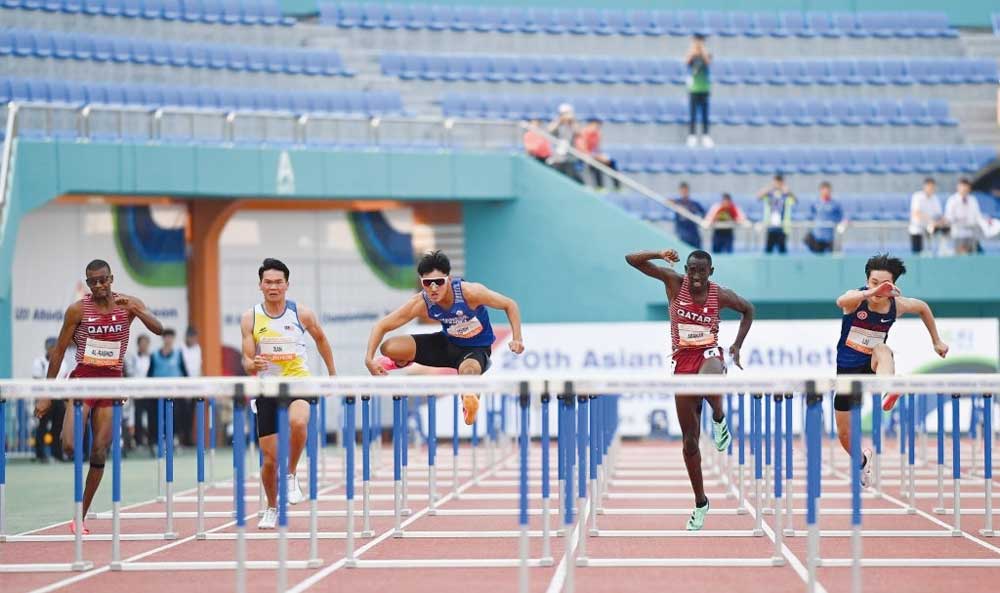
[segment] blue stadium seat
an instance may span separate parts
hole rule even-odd
[[[909,119],[902,114],[899,102],[894,99],[880,99],[875,101],[874,105],[879,117],[889,125],[898,127],[911,125]]]
[[[783,76],[788,82],[797,86],[806,86],[814,84],[812,77],[808,71],[805,60],[787,60],[780,63]]]
[[[910,73],[918,83],[925,85],[938,85],[944,83],[942,71],[939,67],[940,61],[931,59],[912,59],[907,63]]]
[[[64,60],[74,58],[74,41],[75,35],[71,34],[57,34],[53,36],[52,51],[53,58]],[[0,31],[0,56],[11,55],[13,48],[13,37],[9,31]]]
[[[805,39],[814,38],[817,34],[810,28],[805,13],[794,11],[787,11],[781,13],[780,17],[782,26],[788,33],[791,36]]]
[[[913,125],[925,127],[935,125],[935,120],[930,114],[926,104],[921,101],[910,99],[903,99],[900,103],[900,110],[902,115]]]
[[[480,82],[486,79],[487,74],[491,71],[491,63],[488,58],[481,56],[471,56],[467,58],[458,58],[452,63],[456,65],[459,61],[464,67],[463,79],[468,82]]]
[[[737,69],[746,63],[742,60],[734,59],[732,60],[721,60],[714,63],[712,71],[712,79],[714,83],[726,85],[735,85],[742,84],[743,77]]]
[[[167,42],[158,40],[150,40],[150,63],[159,66],[165,66],[170,64],[171,56],[170,46]],[[79,45],[76,45],[77,49],[79,49]]]
[[[910,75],[907,62],[899,59],[887,59],[881,61],[882,73],[889,83],[899,86],[909,86],[916,82],[914,78]]]
[[[372,30],[383,28],[384,22],[386,21],[387,15],[384,5],[373,3],[366,3],[361,5],[360,18],[358,25],[361,29]]]
[[[830,63],[831,75],[837,79],[839,85],[855,86],[863,84],[864,80],[858,71],[858,66],[856,60],[835,60]]]
[[[403,58],[400,54],[392,53],[382,53],[379,59],[381,71],[383,75],[391,77],[399,77],[403,67]]]
[[[200,43],[192,43],[187,46],[188,61],[187,66],[193,68],[206,68],[208,64],[208,46]]]
[[[594,58],[590,60],[590,67],[596,76],[598,81],[603,84],[619,84],[623,82],[621,75],[618,68],[620,62],[604,58]]]
[[[831,69],[831,62],[824,60],[814,60],[805,61],[806,70],[814,84],[825,86],[832,86],[838,84],[839,80],[833,73]]]
[[[714,34],[723,37],[737,37],[743,33],[739,30],[733,25],[732,18],[732,13],[725,11],[706,11],[704,14],[706,28],[710,29]]]
[[[827,127],[838,125],[837,118],[834,116],[828,103],[817,99],[810,99],[805,102],[805,109],[807,114],[816,125]]]
[[[764,35],[758,28],[754,14],[746,12],[735,12],[731,14],[731,24],[734,29],[738,31],[741,36],[752,38],[758,38]]]
[[[644,77],[640,72],[636,61],[631,59],[618,59],[614,64],[621,82],[633,85],[638,85],[644,83]]]
[[[890,173],[897,174],[909,174],[914,172],[914,167],[904,156],[902,148],[890,147],[882,148],[882,161]]]
[[[686,66],[678,60],[666,60],[662,62],[664,68],[664,72],[667,76],[670,84],[679,85],[686,85],[688,74]]]
[[[837,121],[839,126],[855,127],[864,124],[862,117],[858,114],[854,105],[850,100],[842,99],[833,99],[830,103],[831,114]]]
[[[838,38],[843,36],[844,32],[839,29],[832,21],[829,14],[825,12],[807,12],[806,17],[809,29],[817,35],[826,38]]]
[[[922,174],[931,174],[937,171],[936,167],[930,160],[924,147],[916,146],[905,146],[900,149],[903,161],[915,171]]]
[[[110,60],[113,53],[113,48],[109,39],[101,37],[92,37],[92,50],[89,59],[100,62],[106,62]]]
[[[940,12],[915,12],[910,14],[910,26],[918,37],[929,38],[958,38],[958,33],[949,26],[947,14]]]
[[[778,127],[785,127],[791,125],[791,120],[786,113],[783,112],[780,104],[774,101],[766,101],[760,101],[757,105],[757,110],[759,115],[766,120],[768,125]]]
[[[959,124],[956,119],[950,116],[949,107],[947,101],[940,99],[930,99],[927,104],[928,115],[933,119],[936,125],[948,127],[955,127]]]
[[[128,38],[117,37],[111,39],[111,44],[112,50],[111,57],[111,61],[117,63],[130,63],[132,53],[130,41]]]
[[[175,21],[180,20],[183,12],[183,7],[180,0],[160,0],[159,18],[169,21]],[[145,13],[149,13],[150,9],[146,9]]]
[[[852,38],[865,38],[870,37],[870,32],[862,28],[859,23],[855,13],[842,12],[832,13],[831,18],[833,25],[846,35]]]
[[[585,30],[590,34],[595,34],[601,36],[608,36],[614,33],[607,21],[605,12],[601,10],[588,8],[580,10],[580,25],[577,32],[581,30]]]
[[[786,38],[790,35],[784,28],[781,21],[776,13],[770,12],[762,12],[756,14],[755,23],[757,28],[763,35],[767,35],[773,38]]]
[[[745,161],[743,157],[743,150],[739,148],[722,147],[715,150],[715,158],[714,163],[710,170],[713,174],[750,174],[751,168]]]
[[[969,84],[996,84],[998,77],[997,60],[990,58],[966,61],[965,81]]]
[[[259,72],[266,71],[268,67],[270,53],[267,49],[252,47],[246,47],[246,64],[245,69],[250,72]]]
[[[134,38],[130,40],[131,60],[133,63],[141,65],[150,64],[152,60],[152,51],[150,43],[148,40],[139,38]]]
[[[566,71],[573,81],[577,83],[588,84],[596,82],[596,77],[588,71],[588,63],[585,58],[573,57],[565,59],[565,65]]]
[[[807,109],[805,101],[798,99],[790,99],[782,99],[779,104],[779,110],[789,121],[792,124],[799,127],[807,127],[816,125],[816,122]]]
[[[222,21],[223,13],[223,5],[221,0],[201,0],[201,14],[200,21],[206,24],[216,24]]]
[[[881,61],[870,59],[857,60],[857,74],[861,77],[865,84],[877,86],[885,86],[889,82],[883,72]]]
[[[417,77],[425,81],[432,81],[441,80],[448,67],[448,63],[445,57],[438,55],[428,55],[423,57],[422,66]]]
[[[782,68],[779,62],[771,60],[761,60],[756,62],[756,70],[761,79],[771,86],[786,86],[790,81],[785,76]]]
[[[632,13],[631,19],[634,26],[642,35],[649,37],[657,37],[667,35],[668,31],[662,26],[654,13],[648,10],[637,10]]]

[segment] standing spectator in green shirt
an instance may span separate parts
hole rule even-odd
[[[702,130],[701,146],[708,148],[714,147],[714,143],[709,135],[710,66],[712,61],[712,56],[705,46],[705,37],[700,34],[694,34],[690,47],[684,59],[689,71],[687,82],[689,94],[689,135],[687,141],[688,147],[695,147],[699,143],[696,134],[696,120],[700,114]]]

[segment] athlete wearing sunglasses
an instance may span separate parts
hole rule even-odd
[[[423,290],[412,297],[401,307],[377,322],[371,331],[365,362],[366,366],[373,375],[384,375],[389,370],[405,367],[413,362],[430,367],[454,368],[461,374],[481,375],[489,368],[494,334],[486,307],[503,310],[509,319],[513,335],[508,348],[517,355],[523,352],[519,307],[515,301],[480,284],[468,282],[450,276],[451,267],[448,258],[438,250],[424,255],[416,267]],[[441,324],[441,331],[436,333],[396,336],[382,342],[386,334],[399,328],[417,318]],[[474,424],[479,403],[477,394],[463,394],[462,400],[465,423]],[[383,358],[376,360],[376,350],[380,350]]]

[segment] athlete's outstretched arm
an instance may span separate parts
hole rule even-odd
[[[836,299],[836,305],[842,310],[844,314],[851,314],[860,306],[863,301],[873,296],[891,296],[898,295],[899,292],[892,282],[885,282],[874,288],[867,288],[863,290],[852,289],[847,291]]]
[[[730,347],[729,352],[734,362],[738,368],[742,369],[740,358],[740,350],[751,326],[754,316],[755,310],[754,306],[750,302],[729,289],[719,288],[719,304],[720,308],[728,308],[736,311],[741,314],[741,320],[737,336],[734,342]]]
[[[509,345],[510,350],[516,354],[521,354],[524,350],[522,336],[521,319],[518,304],[511,298],[492,290],[481,284],[467,282],[463,282],[462,290],[469,301],[506,312],[512,331],[512,338]]]
[[[314,311],[306,307],[299,306],[299,318],[303,325],[305,330],[310,334],[316,345],[317,349],[327,368],[329,376],[335,376],[336,373],[332,351],[330,344],[322,328]]]
[[[668,249],[660,252],[652,251],[641,251],[626,255],[626,262],[648,276],[661,280],[672,290],[679,290],[684,277],[670,268],[654,265],[651,260],[661,259],[672,264],[677,264],[680,260],[676,250]]]
[[[63,361],[65,353],[70,345],[75,331],[82,319],[82,304],[78,301],[72,304],[67,308],[54,352],[49,360],[46,376],[47,379],[53,379],[57,377]],[[47,413],[51,406],[51,399],[38,399],[35,404],[34,413],[36,417],[41,418]]]
[[[932,340],[934,351],[943,358],[946,356],[949,349],[948,345],[942,341],[938,333],[935,319],[929,305],[925,302],[919,299],[903,297],[896,297],[896,301],[897,315],[910,314],[915,314],[920,316]]]
[[[250,376],[267,369],[268,361],[256,353],[256,344],[253,337],[254,321],[254,313],[253,309],[245,311],[241,318],[242,354],[242,365],[245,372]]]
[[[387,333],[399,328],[420,316],[425,311],[425,305],[422,297],[420,293],[414,295],[403,305],[375,323],[371,331],[366,352],[365,361],[366,366],[372,374],[380,375],[387,373],[374,360],[376,351]]]
[[[118,293],[114,295],[115,304],[124,308],[134,317],[139,318],[143,323],[147,329],[156,335],[162,335],[164,329],[162,324],[148,309],[143,301],[136,297]]]

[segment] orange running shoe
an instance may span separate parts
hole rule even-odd
[[[887,412],[891,411],[894,407],[901,394],[897,393],[887,394],[884,398],[882,403],[882,407],[883,411]]]
[[[70,533],[74,535],[76,534],[76,527],[75,520],[71,520],[69,524]],[[83,523],[82,534],[85,535],[90,535],[90,531],[87,527],[85,522]]]
[[[475,422],[479,405],[479,397],[475,394],[464,394],[461,396],[462,402],[462,407],[464,418],[466,425],[473,425]]]

